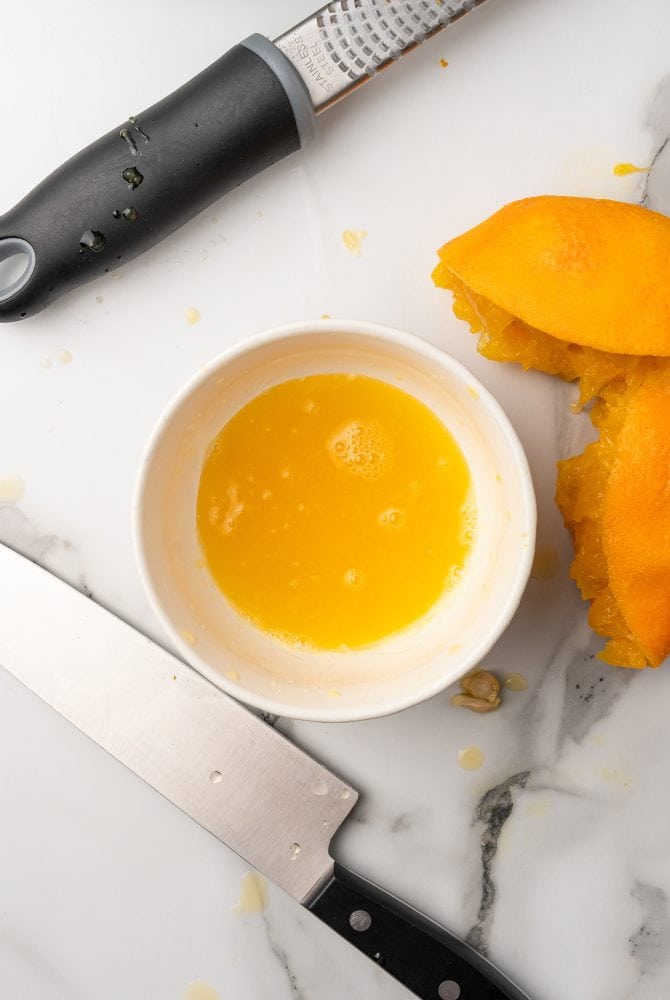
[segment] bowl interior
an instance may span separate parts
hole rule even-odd
[[[266,711],[301,718],[327,720],[363,718],[389,713],[432,695],[456,679],[485,655],[515,610],[528,577],[534,541],[535,509],[529,474],[521,446],[498,405],[463,367],[435,348],[409,335],[365,324],[316,323],[309,327],[258,338],[212,362],[180,395],[159,424],[144,463],[136,500],[135,525],[141,570],[154,608],[183,656],[212,681],[235,696]],[[441,418],[457,441],[471,469],[478,515],[476,538],[463,578],[420,623],[368,649],[341,653],[291,649],[254,627],[233,608],[215,585],[203,563],[195,526],[195,510],[200,471],[209,443],[233,414],[258,393],[286,379],[329,372],[356,372],[384,380],[414,394]]]

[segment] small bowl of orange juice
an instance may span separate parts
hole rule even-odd
[[[369,323],[327,320],[284,326],[241,343],[207,365],[174,399],[154,430],[141,468],[134,506],[134,529],[140,571],[151,604],[180,654],[217,686],[250,705],[278,715],[322,721],[348,721],[393,713],[438,693],[481,661],[514,615],[529,576],[535,539],[535,500],[526,458],[512,427],[497,403],[463,366],[438,349],[410,334]]]

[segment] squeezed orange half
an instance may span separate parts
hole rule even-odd
[[[475,518],[470,470],[452,434],[431,410],[413,396],[388,383],[361,375],[323,374],[283,382],[254,398],[225,425],[210,447],[203,466],[197,501],[197,528],[207,567],[230,602],[257,626],[290,644],[329,650],[361,648],[401,630],[423,617],[463,572],[475,532]]]
[[[610,664],[631,667],[659,666],[670,654],[670,292],[670,219],[639,206],[597,199],[545,196],[511,203],[470,231],[443,245],[433,276],[435,283],[454,292],[454,311],[479,337],[478,350],[492,360],[511,361],[579,383],[581,405],[594,401],[590,416],[601,435],[580,455],[558,464],[557,502],[576,545],[572,575],[591,606],[588,619],[596,632],[609,640],[599,656]]]

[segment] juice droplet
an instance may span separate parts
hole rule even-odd
[[[613,168],[613,174],[619,177],[637,173],[647,173],[651,169],[648,167],[639,167],[629,162],[617,163]]]
[[[239,674],[235,669],[231,669],[226,672],[226,676],[230,681],[235,682],[239,680]]]
[[[182,637],[188,644],[193,646],[196,645],[197,640],[194,634],[189,631],[183,628],[180,633]]]
[[[265,910],[268,904],[267,884],[263,876],[255,872],[248,872],[242,877],[240,898],[234,909],[234,913],[239,916],[259,914]]]
[[[23,497],[25,490],[25,482],[19,476],[8,476],[0,478],[0,504],[12,504],[16,503]]]
[[[200,313],[195,307],[191,307],[186,310],[185,316],[186,320],[189,325],[194,325],[198,323],[202,318]]]
[[[137,220],[138,216],[138,212],[136,208],[131,205],[123,210],[123,217],[126,221],[133,222]]]
[[[123,170],[122,177],[128,184],[130,189],[133,190],[139,187],[145,178],[136,167],[132,166]]]
[[[485,758],[481,749],[475,746],[470,746],[462,748],[458,752],[458,761],[460,765],[464,770],[471,771],[477,770],[481,768],[485,762]]]
[[[120,131],[120,137],[124,139],[132,156],[137,156],[137,145],[134,138],[131,134],[129,129],[125,128]]]
[[[518,692],[526,690],[528,687],[528,680],[522,673],[510,673],[505,676],[505,686],[509,691]]]
[[[136,119],[132,119],[132,124],[135,126],[134,131],[140,135],[144,139],[144,143],[147,144],[149,143],[150,139],[149,135],[138,125],[136,123]]]
[[[62,364],[66,365],[71,363],[73,359],[72,353],[68,349],[63,349],[58,352],[58,361]]]
[[[198,980],[192,982],[188,985],[184,996],[184,1000],[220,1000],[218,992],[206,982]]]
[[[80,243],[81,247],[88,249],[95,253],[99,253],[105,248],[106,242],[105,236],[100,231],[90,229],[85,231],[80,238]]]
[[[361,245],[364,238],[368,236],[367,231],[347,229],[342,234],[342,238],[345,248],[354,256],[361,257]]]

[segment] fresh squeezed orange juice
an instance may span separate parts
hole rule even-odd
[[[292,645],[327,650],[360,649],[398,632],[423,617],[463,573],[476,529],[470,470],[453,436],[433,412],[413,396],[391,384],[362,375],[323,374],[286,381],[258,395],[231,418],[211,444],[202,469],[197,502],[197,528],[207,567],[227,599],[256,626]]]

